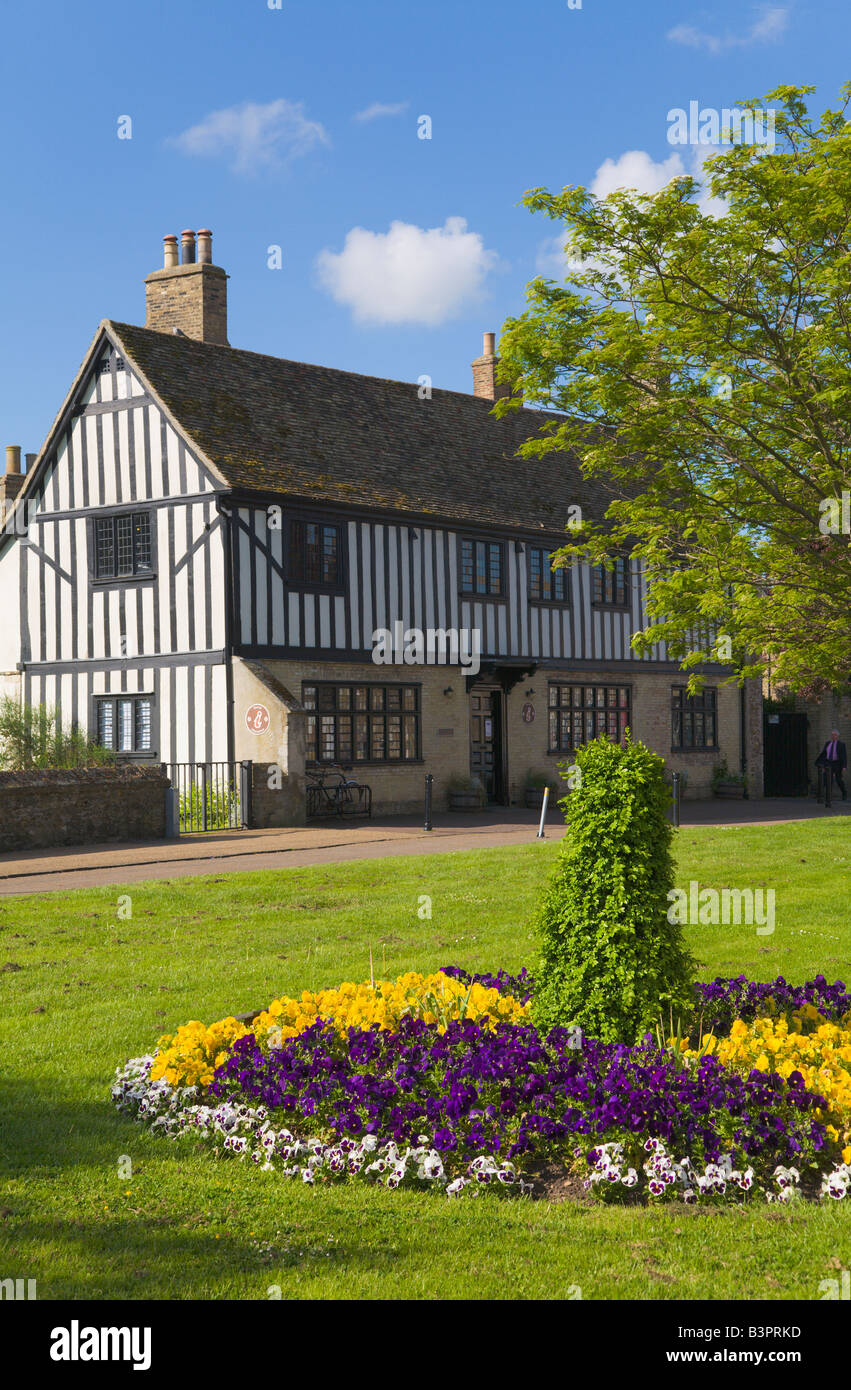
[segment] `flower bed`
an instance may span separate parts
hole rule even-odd
[[[851,1148],[843,1147],[851,1097],[845,1064],[851,1060],[851,1031],[818,1012],[822,1007],[838,1018],[848,997],[842,985],[816,980],[795,991],[782,980],[768,986],[721,980],[696,987],[697,1011],[730,1018],[727,1035],[711,1032],[698,1040],[699,1019],[689,1020],[679,1046],[646,1037],[637,1045],[602,1043],[558,1027],[542,1039],[528,1020],[529,976],[470,976],[453,966],[435,975],[415,975],[277,1000],[248,1024],[229,1018],[207,1028],[195,1022],[160,1040],[160,1052],[130,1062],[119,1074],[112,1094],[118,1106],[171,1138],[193,1133],[223,1152],[307,1183],[361,1179],[392,1188],[404,1184],[443,1188],[451,1197],[488,1186],[507,1194],[530,1191],[529,1175],[542,1163],[571,1168],[595,1197],[652,1201],[791,1200],[798,1192],[838,1199],[851,1189]]]

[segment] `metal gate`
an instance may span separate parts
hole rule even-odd
[[[250,823],[251,761],[241,762],[180,763],[167,765],[172,787],[178,793],[179,831],[184,834],[233,829],[245,829]]]
[[[809,788],[809,772],[807,758],[807,735],[808,719],[805,713],[781,711],[764,713],[764,796],[807,796]]]

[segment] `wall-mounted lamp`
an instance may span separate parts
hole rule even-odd
[[[516,539],[515,544],[515,553],[520,554],[524,553],[525,548],[522,542]]]
[[[419,538],[418,532],[415,530],[409,530],[409,541],[413,542],[418,540]]]
[[[448,696],[453,694],[454,690],[451,685],[447,687],[443,690],[444,696]]]
[[[534,696],[535,692],[534,688],[528,688],[524,693],[525,697],[529,697]]]

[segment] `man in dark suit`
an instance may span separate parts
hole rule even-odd
[[[847,756],[845,743],[839,739],[839,731],[834,729],[816,761],[817,766],[824,766],[828,776],[837,783],[841,793],[843,801],[847,800],[846,786],[843,780],[843,775],[847,767]]]

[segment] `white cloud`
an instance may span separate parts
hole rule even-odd
[[[617,160],[609,158],[598,168],[590,187],[591,196],[601,199],[618,189],[633,189],[644,194],[656,194],[674,178],[685,175],[686,171],[679,153],[674,153],[662,162],[654,162],[648,153],[640,149],[624,152]]]
[[[340,303],[348,305],[357,321],[384,324],[415,323],[435,327],[454,317],[482,295],[488,273],[500,263],[496,253],[485,248],[481,235],[467,230],[466,220],[460,217],[448,217],[444,226],[427,229],[395,220],[386,233],[377,233],[357,226],[348,232],[342,252],[323,249],[316,262],[321,285]]]
[[[697,145],[689,148],[690,169],[686,167],[681,155],[676,152],[663,161],[655,162],[647,152],[638,150],[626,152],[616,160],[608,159],[599,167],[589,190],[595,198],[601,199],[618,189],[634,189],[640,193],[650,195],[660,192],[672,179],[689,174],[700,182],[704,179],[703,166],[708,157],[720,153],[722,147],[711,145]],[[703,214],[717,218],[725,215],[728,206],[719,198],[714,198],[703,188],[696,202]]]
[[[663,161],[657,162],[644,150],[627,151],[617,159],[606,159],[598,169],[588,189],[594,198],[602,199],[617,190],[635,191],[649,196],[660,192],[672,179],[690,174],[700,183],[703,178],[703,166],[707,158],[719,152],[719,146],[700,145],[688,148],[691,168],[687,168],[681,155],[676,152]],[[579,263],[568,258],[563,250],[568,235],[566,229],[539,244],[536,256],[536,272],[550,278],[564,279],[571,268],[578,268]],[[696,202],[703,215],[718,219],[726,215],[728,207],[723,199],[714,197],[702,186]]]
[[[409,102],[390,104],[375,102],[353,116],[353,121],[364,123],[386,117],[391,117],[403,114],[408,108]]]
[[[686,46],[705,50],[716,55],[730,50],[767,42],[776,42],[782,38],[788,26],[789,8],[780,6],[770,6],[764,8],[759,16],[744,34],[737,35],[727,32],[723,34],[714,34],[701,30],[690,24],[680,24],[669,30],[666,37],[672,41]]]
[[[305,155],[317,145],[330,143],[324,127],[306,116],[303,103],[281,98],[266,104],[249,102],[210,113],[201,122],[168,141],[187,155],[228,158],[232,171],[252,174],[262,168],[279,167],[297,156]]]

